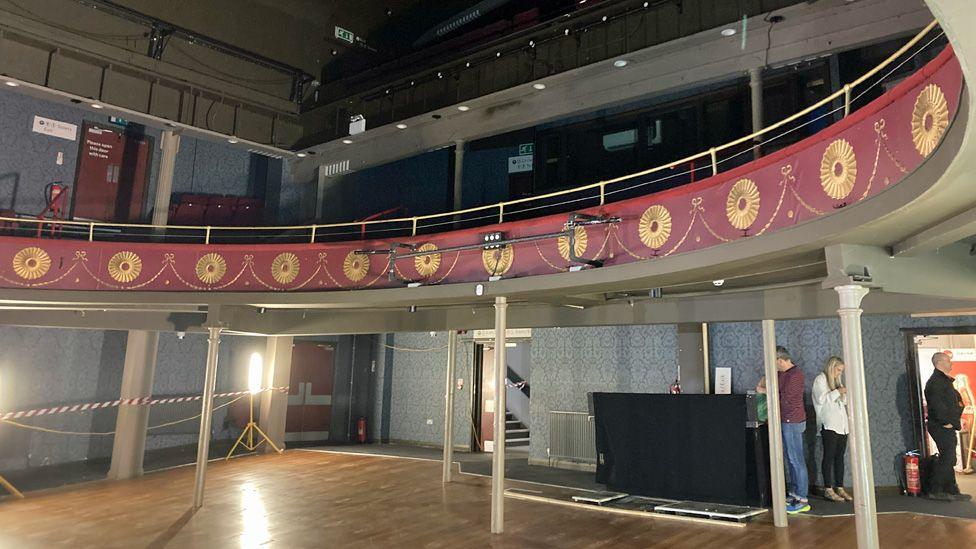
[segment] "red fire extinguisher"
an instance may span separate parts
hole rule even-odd
[[[366,443],[366,417],[360,417],[357,422],[357,439],[359,443]]]
[[[906,494],[912,496],[919,496],[921,493],[921,486],[919,472],[919,454],[915,451],[909,451],[904,456],[904,461],[906,484]]]

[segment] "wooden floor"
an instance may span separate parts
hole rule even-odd
[[[218,548],[223,547],[462,547],[563,548],[570,547],[773,548],[846,548],[855,546],[853,518],[795,517],[788,529],[775,529],[766,519],[744,528],[691,524],[659,518],[626,517],[523,500],[506,499],[506,534],[497,537],[489,534],[489,479],[464,475],[448,486],[441,485],[439,462],[295,450],[282,455],[256,456],[210,464],[205,507],[194,514],[189,511],[194,468],[188,467],[155,473],[134,481],[100,482],[31,494],[25,499],[0,501],[0,547],[126,547]],[[976,521],[898,514],[879,517],[882,547],[974,547]]]

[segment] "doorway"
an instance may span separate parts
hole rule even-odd
[[[947,353],[952,360],[952,370],[950,374],[965,406],[961,420],[961,430],[956,432],[957,439],[955,465],[956,480],[961,492],[976,497],[976,427],[974,420],[976,415],[976,401],[974,397],[976,378],[976,328],[952,328],[948,329],[911,330],[906,333],[909,348],[908,359],[908,383],[913,415],[913,431],[916,447],[922,455],[921,466],[925,463],[925,458],[938,453],[935,443],[925,429],[927,406],[924,393],[925,384],[934,371],[932,356],[939,352]],[[926,478],[923,468],[921,478]]]
[[[507,342],[506,357],[506,408],[505,429],[506,453],[524,454],[527,458],[530,442],[530,410],[529,401],[531,394],[530,378],[531,360],[531,342],[528,338]],[[497,393],[493,371],[495,355],[492,341],[475,342],[473,364],[472,417],[473,431],[471,451],[493,452],[495,440],[494,425],[494,400]]]
[[[137,223],[143,221],[153,148],[153,138],[144,134],[140,127],[113,127],[87,122],[83,125],[81,143],[79,149],[74,191],[72,195],[72,218],[77,219]]]
[[[296,342],[293,347],[287,411],[285,440],[289,442],[325,442],[329,437],[329,432],[332,415],[332,398],[335,363],[335,349],[334,345],[309,342]]]

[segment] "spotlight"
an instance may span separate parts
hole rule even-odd
[[[470,62],[466,62],[465,65],[466,68],[470,68],[471,67],[471,63]]]
[[[249,366],[248,389],[252,395],[260,392],[262,382],[261,378],[262,376],[263,364],[261,354],[254,352],[250,358]]]
[[[470,110],[470,107],[465,105],[459,105],[457,108],[458,110],[462,112],[466,112]]]
[[[564,30],[564,35],[568,36],[570,33],[570,28],[569,30],[568,28]]]
[[[529,42],[529,46],[533,48],[535,47],[535,43],[534,40],[530,40]]]
[[[617,68],[622,68],[628,65],[629,61],[625,59],[618,59],[613,62],[613,66]]]
[[[607,17],[605,14],[602,18],[602,22],[606,22],[607,21]]]
[[[501,52],[496,52],[496,57],[501,57]]]
[[[533,83],[533,88],[537,90],[544,90],[546,87],[546,85],[542,83],[535,83],[534,85]]]
[[[496,231],[496,232],[485,233],[482,235],[483,245],[483,249],[487,250],[496,249],[500,249],[503,245],[499,243],[504,239],[504,233]]]
[[[344,144],[351,144],[354,142],[350,139],[343,139],[342,142]]]
[[[442,77],[443,79],[443,74],[440,72],[437,73],[437,78],[441,79]]]
[[[643,4],[643,8],[648,8],[649,4],[649,2],[644,2]]]
[[[397,128],[402,130],[407,128],[407,125],[403,123],[398,123],[397,125],[396,123],[396,128]]]
[[[724,285],[724,279],[716,279],[718,280],[713,280],[713,285],[717,287],[720,287]]]
[[[333,56],[337,56],[339,52],[335,49],[332,49],[331,51],[331,55]]]
[[[727,37],[733,36],[737,32],[735,28],[726,28],[721,31],[721,35]]]

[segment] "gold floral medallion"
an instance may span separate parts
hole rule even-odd
[[[511,244],[507,244],[499,248],[483,250],[483,265],[490,276],[501,276],[508,272],[512,265],[514,260],[514,250]]]
[[[949,114],[947,102],[944,94],[939,86],[935,84],[930,84],[921,90],[916,100],[912,116],[912,137],[916,149],[923,157],[927,157],[936,147],[942,139],[949,123]]]
[[[42,277],[47,273],[51,265],[51,259],[47,252],[40,248],[36,247],[29,247],[21,250],[14,255],[12,262],[14,272],[23,279],[32,280]]]
[[[672,219],[669,211],[662,205],[657,204],[651,206],[645,210],[640,219],[638,229],[640,238],[644,245],[650,248],[657,249],[663,246],[668,240],[670,236],[672,228]]]
[[[368,255],[354,251],[350,251],[346,256],[343,265],[343,272],[348,279],[353,282],[357,282],[363,279],[369,271],[370,263]]]
[[[271,270],[273,278],[280,284],[288,284],[295,280],[299,273],[300,269],[300,262],[298,257],[294,253],[286,252],[276,256],[271,265]]]
[[[727,197],[727,218],[731,225],[737,229],[743,230],[749,228],[755,221],[759,213],[760,201],[760,195],[756,183],[749,179],[745,178],[737,181],[731,188]]]
[[[136,279],[142,271],[142,262],[140,257],[132,251],[123,251],[115,254],[109,259],[107,267],[110,275],[115,281],[122,283],[127,283]]]
[[[223,257],[216,253],[208,253],[199,259],[195,269],[196,275],[200,281],[206,284],[214,284],[220,281],[226,273],[227,269],[226,262]]]
[[[834,141],[829,145],[823,154],[820,171],[821,185],[826,194],[834,199],[843,199],[851,193],[855,184],[857,173],[857,164],[855,152],[851,144],[846,140],[841,138]]]
[[[575,257],[581,257],[586,251],[588,243],[588,236],[585,228],[581,226],[574,227],[574,244],[573,249]],[[565,261],[570,261],[570,255],[569,238],[564,235],[557,238],[557,248],[560,255]]]
[[[421,276],[426,277],[432,276],[436,272],[440,265],[441,261],[441,253],[429,253],[424,255],[415,257],[414,260],[415,269]],[[416,249],[420,252],[433,252],[438,249],[436,245],[432,243],[425,243]]]

